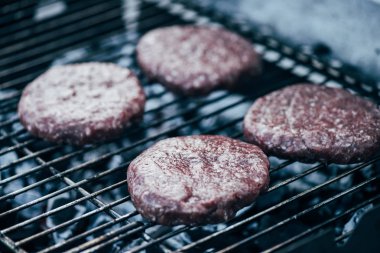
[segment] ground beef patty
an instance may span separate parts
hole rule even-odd
[[[157,143],[137,157],[130,165],[128,169],[128,185],[131,198],[137,209],[142,215],[151,221],[166,225],[218,223],[232,218],[239,209],[252,203],[262,190],[266,188],[269,182],[268,161],[264,153],[256,146],[226,137],[220,136],[194,136],[170,138]]]
[[[220,87],[231,88],[246,80],[250,77],[258,74],[261,69],[261,64],[260,59],[250,43],[238,35],[221,28],[216,28],[193,26],[171,26],[173,27],[160,28],[149,32],[140,39],[137,48],[137,57],[139,64],[148,77],[152,79],[157,80],[172,90],[178,93],[188,95],[203,95],[208,93],[212,90]]]
[[[20,121],[30,133],[37,136],[53,142],[80,145],[102,141],[118,137],[131,122],[141,119],[144,110],[145,96],[137,78],[130,70],[107,63],[85,63],[53,67],[36,79],[25,88],[19,103],[18,112]]]
[[[322,161],[342,164],[359,162],[367,159],[375,153],[380,148],[380,111],[376,105],[369,101],[354,95],[344,90],[309,84],[298,84],[278,90],[256,100],[246,115],[244,121],[244,134],[246,139],[262,148],[268,154],[274,155],[279,157],[307,162]]]

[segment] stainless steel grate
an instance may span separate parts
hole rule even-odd
[[[143,220],[133,207],[127,192],[125,172],[130,160],[157,140],[171,136],[206,133],[227,135],[236,138],[242,138],[241,124],[245,112],[255,98],[283,86],[298,82],[307,81],[345,88],[379,102],[379,91],[371,85],[362,83],[358,78],[347,76],[344,68],[336,69],[314,57],[283,44],[273,38],[262,35],[243,20],[231,20],[209,10],[190,5],[184,1],[99,1],[66,1],[66,10],[42,21],[33,19],[37,3],[33,1],[6,2],[1,3],[0,59],[0,162],[0,246],[4,251],[19,252],[125,252],[167,252],[171,251],[208,252],[229,252],[275,251],[332,227],[338,242],[344,241],[352,232],[347,226],[359,211],[376,206],[379,202],[380,153],[367,163],[345,166],[317,164],[310,165],[271,158],[271,185],[267,193],[263,194],[254,205],[244,209],[229,223],[199,227],[179,226],[172,228],[159,226]],[[117,141],[81,148],[54,145],[33,137],[20,125],[16,112],[18,100],[23,87],[53,64],[62,64],[83,61],[103,61],[114,62],[133,69],[143,82],[148,99],[143,123],[129,131]],[[134,51],[139,36],[151,29],[162,26],[188,23],[222,25],[241,34],[251,40],[265,61],[265,71],[254,86],[235,92],[217,91],[204,98],[190,98],[175,96],[156,83],[149,83],[136,65]]]

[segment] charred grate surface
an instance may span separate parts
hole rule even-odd
[[[242,139],[242,121],[244,114],[255,98],[283,86],[302,81],[310,81],[324,85],[345,88],[379,102],[379,91],[372,86],[346,75],[344,69],[334,69],[324,62],[261,34],[242,19],[230,20],[211,11],[192,6],[184,1],[98,1],[36,1],[22,0],[17,2],[5,1],[1,2],[0,57],[0,245],[2,251],[21,252],[164,252],[176,251],[201,252],[228,252],[274,251],[328,228],[334,228],[337,243],[343,243],[350,234],[361,214],[377,205],[380,197],[379,180],[380,173],[379,164],[380,154],[365,163],[346,166],[301,163],[271,158],[271,187],[253,205],[239,212],[238,216],[228,223],[198,227],[179,226],[171,228],[151,224],[140,217],[131,203],[127,190],[125,173],[130,160],[157,140],[173,136],[199,134],[220,134]],[[19,97],[24,86],[52,65],[87,61],[100,61],[113,62],[133,69],[142,81],[148,98],[144,119],[141,125],[129,130],[118,141],[81,148],[53,145],[33,137],[20,125],[16,112]],[[135,63],[135,46],[140,36],[149,30],[162,26],[193,23],[224,26],[241,34],[251,41],[265,61],[265,71],[254,86],[235,92],[217,91],[204,98],[190,98],[175,96],[156,83],[149,83]],[[54,15],[43,13],[49,9]]]

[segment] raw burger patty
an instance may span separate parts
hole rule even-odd
[[[118,137],[132,122],[141,118],[144,110],[145,96],[137,78],[130,70],[107,63],[85,63],[53,67],[33,81],[24,90],[18,108],[19,120],[31,134],[53,142],[80,145],[102,141]]]
[[[193,26],[171,26],[173,27],[160,28],[149,32],[140,39],[137,48],[137,58],[140,66],[150,79],[157,80],[175,92],[188,95],[203,95],[208,93],[212,90],[221,87],[232,88],[236,86],[241,82],[252,76],[257,75],[261,69],[261,62],[259,57],[250,43],[238,35],[221,28],[216,28]]]
[[[226,137],[205,135],[203,136],[194,136],[170,138],[157,143],[137,157],[129,166],[127,174],[129,191],[133,202],[138,211],[147,219],[164,225],[217,223],[233,218],[238,210],[252,203],[262,190],[266,189],[269,182],[269,163],[265,154],[256,146]]]
[[[354,95],[345,90],[309,84],[298,84],[278,90],[256,100],[246,115],[244,121],[244,134],[247,140],[259,146],[268,154],[284,158],[310,162],[318,161],[345,164],[363,161],[371,157],[380,147],[380,111],[374,103]]]

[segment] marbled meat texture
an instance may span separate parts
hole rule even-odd
[[[138,62],[142,69],[150,79],[157,80],[173,91],[181,94],[190,95],[204,95],[217,88],[233,88],[250,80],[252,76],[259,74],[261,70],[261,61],[259,56],[255,51],[251,43],[238,35],[224,29],[198,26],[170,26],[172,27],[159,28],[149,32],[142,37],[137,46],[137,56]]]
[[[261,191],[265,190],[269,182],[269,163],[267,157],[257,146],[222,136],[199,135],[199,136],[176,137],[160,141],[148,149],[131,162],[127,174],[129,191],[133,202],[138,211],[146,218],[154,222],[166,225],[189,224],[203,224],[223,222],[233,218],[238,210],[252,203]]]
[[[45,139],[52,142],[79,145],[103,141],[116,138],[132,123],[142,118],[145,102],[145,95],[136,76],[129,70],[110,63],[85,63],[53,67],[29,84],[23,91],[18,110],[20,121],[31,134]]]
[[[380,148],[380,111],[377,105],[368,100],[352,94],[345,90],[310,84],[297,84],[278,90],[256,100],[245,116],[244,123],[244,134],[247,140],[259,146],[269,155],[273,155],[283,158],[292,159],[308,162],[321,161],[342,164],[354,163],[364,161],[371,157]]]

